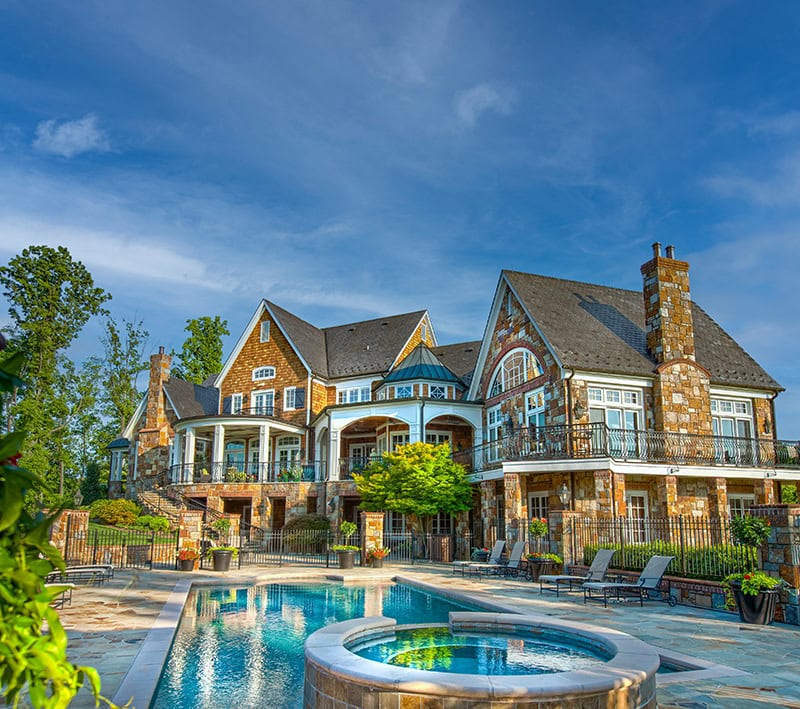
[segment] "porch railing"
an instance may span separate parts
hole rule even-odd
[[[653,431],[613,429],[602,423],[592,423],[515,429],[497,440],[454,453],[452,458],[473,473],[500,467],[505,461],[576,459],[607,457],[622,461],[633,461],[682,465],[720,465],[738,467],[777,468],[800,468],[800,441],[744,438]]]
[[[189,464],[178,464],[170,467],[170,480],[175,484],[189,484],[219,482],[236,483],[283,482],[310,482],[321,480],[324,474],[318,461],[307,463],[278,462],[259,463],[204,462]]]
[[[383,456],[377,455],[370,456],[359,456],[339,459],[339,480],[352,480],[352,473],[359,473],[368,465],[373,462],[380,462]]]

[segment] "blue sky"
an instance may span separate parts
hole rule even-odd
[[[777,399],[779,436],[800,437],[800,375],[797,370],[800,201],[800,4],[794,2],[282,2],[11,2],[0,4],[0,257],[3,262],[29,244],[64,244],[115,297],[110,305],[116,318],[141,319],[151,334],[150,347],[180,348],[185,318],[219,313],[237,337],[262,296],[321,326],[428,307],[441,343],[480,338],[500,269],[507,268],[639,290],[652,241],[675,245],[677,256],[691,262],[692,296],[788,390]],[[92,325],[74,349],[77,357],[96,352],[98,328]]]

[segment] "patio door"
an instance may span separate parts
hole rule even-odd
[[[362,470],[367,463],[366,448],[365,444],[355,444],[350,445],[350,449],[349,471],[351,472],[355,471],[358,472]]]
[[[626,493],[627,513],[627,517],[629,521],[629,527],[630,537],[628,541],[632,543],[646,543],[649,539],[649,531],[647,526],[648,512],[648,497],[646,492],[630,492]]]

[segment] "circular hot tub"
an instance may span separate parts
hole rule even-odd
[[[498,706],[562,707],[565,701],[594,706],[656,707],[655,674],[661,659],[654,648],[626,634],[614,630],[545,617],[508,614],[451,612],[449,625],[397,626],[394,620],[381,617],[355,619],[323,628],[307,638],[305,654],[306,673],[304,706],[313,709],[339,700],[364,708],[386,706],[393,701],[415,703],[424,699],[424,706],[445,707],[445,700],[459,699],[459,707]]]

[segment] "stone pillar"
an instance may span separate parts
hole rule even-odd
[[[772,479],[764,478],[762,479],[756,479],[754,482],[754,489],[755,505],[771,505],[775,504],[774,482]]]
[[[496,502],[496,486],[494,481],[483,481],[480,486],[481,488],[481,514],[484,530],[484,534],[483,545],[491,548],[496,540],[497,535]]]
[[[504,477],[504,493],[506,536],[507,544],[511,544],[524,538],[524,529],[526,525],[526,520],[523,515],[522,510],[521,483],[519,474],[506,474]]]
[[[677,477],[674,475],[667,475],[661,478],[661,483],[658,487],[659,491],[659,496],[663,505],[664,513],[665,517],[673,517],[679,515],[677,488]]]
[[[723,478],[710,478],[707,480],[708,490],[708,501],[709,517],[726,517],[728,514],[727,479]]]
[[[769,520],[772,530],[768,540],[762,549],[762,566],[764,571],[772,576],[781,578],[791,586],[790,590],[781,592],[781,603],[778,607],[778,620],[781,611],[785,622],[800,626],[800,598],[797,593],[800,588],[800,504],[755,505],[750,511],[752,515],[765,517]]]
[[[87,556],[87,549],[89,514],[89,510],[75,510],[67,509],[60,512],[50,527],[49,538],[51,543],[59,550],[67,565],[92,563],[92,559]]]
[[[369,549],[383,546],[384,518],[386,513],[382,512],[370,512],[362,511],[360,514],[362,547],[361,551],[362,557],[362,565],[366,565],[366,554]]]
[[[573,525],[581,518],[581,513],[565,510],[556,510],[549,513],[548,517],[551,545],[551,552],[558,554],[564,561],[564,572],[568,573],[567,568],[575,564],[583,563],[583,551],[576,546],[579,537],[573,536]]]

